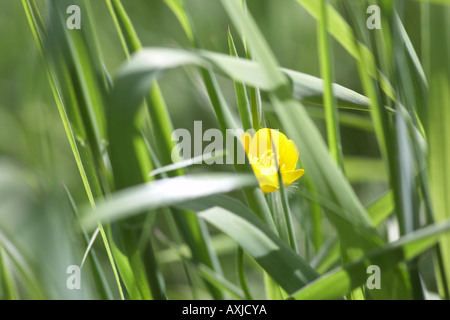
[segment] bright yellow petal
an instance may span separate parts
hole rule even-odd
[[[279,189],[279,187],[275,187],[271,185],[262,185],[260,186],[262,190],[264,193],[265,194],[273,192]]]
[[[269,185],[273,186],[278,187],[279,185],[277,174],[275,169],[270,173],[269,174],[267,170],[265,170],[265,168],[258,165],[252,165],[252,168],[257,179],[260,185]]]
[[[264,193],[268,193],[273,192],[279,189],[278,175],[276,173],[272,174],[262,174],[262,173],[259,169],[260,166],[256,165],[252,165],[253,170],[258,181],[260,187],[263,191]]]
[[[279,189],[279,184],[275,158],[279,163],[281,172],[285,186],[289,186],[296,180],[300,178],[304,173],[304,169],[295,170],[299,155],[298,149],[293,141],[288,139],[284,134],[272,129],[264,128],[257,131],[252,139],[249,134],[244,133],[240,138],[245,148],[254,172],[260,187],[264,193],[268,193],[273,192]]]
[[[300,169],[291,171],[283,172],[282,171],[282,176],[285,187],[290,185],[296,180],[300,178],[304,174],[304,170],[303,169]]]
[[[262,189],[265,194],[268,193],[273,192],[279,189],[278,177],[277,173],[272,175],[265,175],[259,176],[258,180],[260,188]]]
[[[244,132],[240,137],[242,145],[243,145],[245,150],[246,154],[248,154],[250,146],[250,144],[252,140],[252,138],[250,134],[246,132]]]
[[[270,134],[268,134],[269,130],[270,129],[259,129],[255,134],[252,140],[251,140],[248,153],[250,158],[258,158],[262,155],[266,153],[267,149],[269,149],[270,145],[270,139],[269,141]]]
[[[283,172],[295,170],[297,163],[299,155],[298,149],[297,148],[295,144],[292,140],[288,140],[286,144],[282,147],[280,155],[280,171]]]
[[[264,193],[268,193],[273,192],[279,189],[278,174],[264,175],[259,175],[255,173],[260,187]],[[282,176],[285,187],[289,186],[295,181],[304,175],[305,170],[301,169],[297,169],[299,170],[295,170],[282,173]]]
[[[265,128],[257,131],[255,135],[251,141],[249,151],[249,155],[253,158],[260,158],[265,155],[266,155],[268,150],[273,150],[273,147],[275,147],[274,153],[278,155],[280,154],[280,146],[285,146],[288,144],[288,140],[286,136],[282,133],[276,130]]]
[[[272,143],[275,148],[276,153],[281,156],[284,150],[288,144],[289,140],[284,134],[276,130],[268,129],[270,130],[271,140]]]

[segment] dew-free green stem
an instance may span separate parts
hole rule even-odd
[[[234,83],[238,107],[240,116],[243,126],[244,131],[246,131],[253,128],[252,116],[245,86],[241,83],[235,81]],[[233,39],[231,32],[228,26],[228,46],[229,44],[230,55],[234,57],[238,57],[238,55]]]
[[[238,276],[241,287],[247,300],[252,300],[252,296],[248,287],[247,280],[245,275],[244,260],[244,252],[242,248],[238,246],[237,255],[237,264]]]
[[[332,48],[330,44],[328,33],[327,2],[327,0],[319,0],[320,4],[320,18],[318,21],[318,33],[321,73],[321,75],[324,81],[324,98],[325,120],[327,131],[328,145],[332,156],[336,163],[343,169],[343,161],[341,141],[336,99],[333,94],[332,84],[333,80],[333,61]]]

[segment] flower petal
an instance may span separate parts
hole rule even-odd
[[[298,161],[299,153],[295,143],[277,130],[264,128],[257,131],[253,138],[247,133],[243,133],[240,138],[250,160],[251,165],[260,187],[264,193],[269,193],[278,190],[280,186],[279,184],[276,163],[276,159],[278,159],[283,180],[285,186],[289,186],[296,180],[300,178],[304,173],[304,169],[295,170]]]
[[[299,170],[288,171],[282,172],[282,176],[283,180],[285,186],[288,186],[292,184],[295,180],[299,179],[303,175],[305,171],[302,169],[297,169]]]
[[[250,134],[246,132],[244,132],[240,137],[241,142],[244,147],[246,153],[247,153],[248,155],[250,146],[252,139],[252,138]]]
[[[260,185],[260,187],[264,193],[265,194],[273,192],[279,189],[279,187],[277,187],[270,185]]]
[[[256,177],[260,185],[270,185],[278,188],[279,186],[278,177],[275,168],[275,172],[270,174],[264,173],[265,170],[261,170],[262,168],[260,169],[260,166],[256,165],[252,165],[253,170]]]
[[[269,139],[270,135],[269,133],[268,135],[269,129],[261,129],[256,132],[256,133],[250,143],[249,150],[248,155],[249,153],[249,158],[253,159],[254,158],[258,158],[262,155],[266,153],[267,149],[269,148],[271,144]]]
[[[299,155],[299,153],[294,141],[289,139],[286,144],[281,150],[280,159],[280,169],[282,173],[285,172],[295,170],[297,163]]]
[[[254,158],[254,157],[259,158],[267,153],[268,150],[273,150],[273,146],[275,148],[274,153],[281,156],[280,152],[281,148],[285,148],[288,144],[288,140],[286,136],[282,133],[277,130],[266,128],[257,131],[250,143],[249,153],[249,157]]]

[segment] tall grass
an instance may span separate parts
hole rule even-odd
[[[28,24],[29,45],[36,56],[34,65],[46,75],[45,95],[31,89],[31,104],[42,103],[49,120],[42,136],[28,138],[42,144],[40,162],[48,167],[19,166],[2,155],[0,163],[0,299],[53,299],[58,298],[127,299],[407,299],[450,298],[450,247],[449,161],[450,81],[450,4],[446,1],[294,1],[262,2],[231,0],[192,3],[182,0],[166,0],[153,3],[109,0],[95,2],[86,0],[21,0],[22,24]],[[210,118],[207,126],[218,128],[225,138],[229,129],[278,129],[295,142],[300,152],[298,167],[307,172],[294,186],[285,187],[278,169],[279,190],[264,195],[249,164],[215,165],[195,164],[197,159],[184,159],[174,152],[173,132],[181,123],[192,128],[190,119]],[[292,36],[262,25],[265,15],[260,6],[267,6],[305,19],[312,40],[298,44],[307,49],[296,50],[294,45],[280,46]],[[213,47],[203,21],[209,17],[198,5],[209,5],[226,23],[218,36],[223,46]],[[173,36],[164,35],[164,27],[154,33],[138,13],[151,7],[171,21]],[[225,145],[208,159],[234,160],[243,149],[238,135],[231,137],[235,143]],[[66,267],[80,264],[87,258],[82,268],[82,290],[68,289]],[[82,29],[69,30],[66,26],[68,5],[81,7]],[[380,8],[381,30],[367,28],[367,7],[376,3]],[[71,175],[48,164],[52,162],[71,164],[74,182],[59,184]],[[153,46],[150,35],[166,38],[174,37],[179,44]],[[375,264],[381,271],[379,288],[371,288],[371,268]],[[420,18],[420,32],[408,25],[410,13]],[[283,59],[283,47],[293,51],[292,60]],[[173,107],[178,98],[186,103],[185,110]],[[24,117],[0,106],[1,114]],[[71,157],[57,156],[60,147]],[[302,61],[314,61],[314,69]]]

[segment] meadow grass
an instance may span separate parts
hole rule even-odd
[[[17,4],[0,5],[23,15],[17,23],[33,56],[30,63],[40,76],[37,84],[26,83],[26,68],[12,78],[24,89],[20,99],[0,99],[0,125],[14,134],[12,138],[0,138],[0,299],[260,299],[450,299],[450,159],[450,1],[267,0],[262,2],[241,0],[199,1],[169,0],[151,2],[68,0],[23,0]],[[300,152],[297,167],[306,173],[291,186],[285,186],[280,159],[276,160],[278,191],[264,194],[249,163],[205,165],[172,152],[176,146],[172,133],[182,124],[189,128],[197,118],[226,136],[227,130],[276,128],[294,142]],[[234,160],[246,145],[228,144],[202,160]],[[215,37],[222,40],[220,45],[211,44],[210,18],[203,5],[227,23]],[[82,265],[81,290],[69,290],[67,267]],[[81,7],[81,29],[67,27],[69,5]],[[163,17],[153,32],[140,12],[151,9]],[[378,5],[380,29],[369,29],[370,5]],[[0,53],[0,66],[5,66],[17,52]],[[299,43],[290,43],[297,33],[305,35]],[[281,24],[261,22],[268,15]],[[292,29],[297,26],[297,15],[306,31]],[[371,277],[375,266],[382,273],[379,278]],[[154,46],[151,39],[171,39]],[[281,23],[279,11],[291,18]],[[171,22],[165,35],[164,20]],[[411,21],[421,21],[415,30]],[[22,109],[7,108],[17,103]]]

